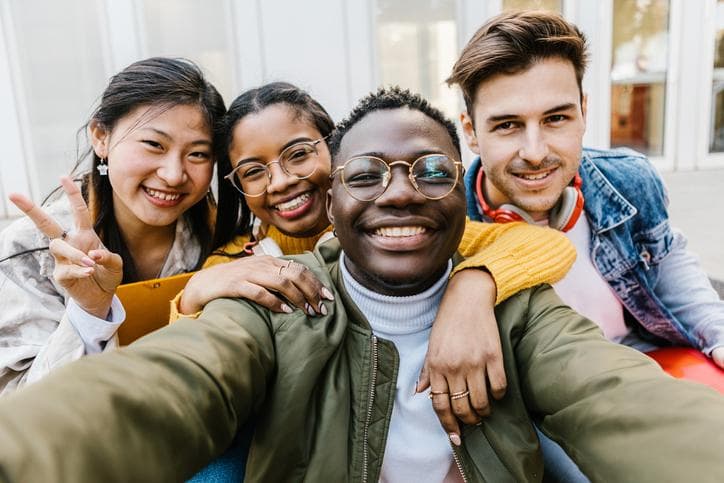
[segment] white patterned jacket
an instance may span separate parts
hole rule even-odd
[[[68,318],[65,310],[69,300],[67,292],[53,280],[54,260],[47,248],[50,241],[35,226],[29,218],[23,217],[9,225],[0,234],[0,259],[31,250],[39,249],[0,262],[0,395],[11,392],[23,385],[36,381],[55,368],[83,356],[86,350],[84,342]],[[193,238],[188,224],[182,219],[177,223],[175,241],[159,276],[164,277],[193,270],[199,256],[200,248],[198,241]],[[68,231],[74,227],[68,199],[64,196],[44,208]],[[106,340],[105,349],[117,347],[116,327],[111,326],[110,333],[100,335]]]

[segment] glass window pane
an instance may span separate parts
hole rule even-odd
[[[233,90],[233,54],[228,44],[227,15],[224,8],[224,2],[211,2],[200,0],[142,0],[143,33],[149,56],[174,56],[187,58],[202,66],[209,79],[222,94],[227,101],[237,95]]]
[[[724,152],[724,0],[718,0],[716,7],[716,25],[714,63],[712,93],[712,107],[710,127],[709,148],[710,152]]]
[[[502,7],[503,11],[524,10],[528,9],[554,11],[560,13],[562,12],[562,0],[503,0]]]
[[[611,146],[628,146],[650,155],[663,155],[666,77],[667,73],[669,0],[614,0],[613,47],[611,77],[612,86],[611,113]]]
[[[458,98],[455,91],[447,87],[444,81],[450,73],[458,54],[457,41],[457,30],[455,22],[455,0],[378,0],[376,12],[376,36],[381,84],[386,85],[398,84],[403,87],[422,94],[435,106],[444,111],[448,116],[456,118],[459,111]]]
[[[35,163],[36,172],[29,175],[36,176],[39,192],[34,194],[41,199],[59,184],[59,176],[70,172],[77,159],[76,131],[86,122],[95,101],[101,93],[107,81],[101,47],[103,43],[100,28],[102,18],[100,1],[74,0],[55,2],[44,0],[13,0],[8,4],[17,51],[23,108],[27,116],[31,156]]]

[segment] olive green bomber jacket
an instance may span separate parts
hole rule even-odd
[[[227,447],[240,425],[253,417],[256,429],[248,459],[246,481],[377,481],[393,404],[398,355],[392,344],[373,336],[366,321],[344,293],[337,268],[339,245],[331,241],[313,254],[295,258],[310,265],[326,286],[337,288],[327,316],[308,318],[300,311],[280,315],[246,302],[227,299],[211,302],[198,320],[182,320],[113,353],[87,357],[62,369],[39,382],[0,401],[0,481],[179,481],[190,476]],[[543,468],[529,414],[538,419],[544,431],[561,442],[593,481],[724,481],[724,398],[706,387],[671,379],[641,353],[607,342],[594,325],[562,304],[548,286],[521,292],[496,308],[509,386],[505,398],[494,402],[491,416],[479,427],[466,427],[455,456],[468,481],[540,481]]]

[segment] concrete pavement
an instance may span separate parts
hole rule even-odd
[[[661,173],[669,190],[671,223],[685,234],[689,242],[688,248],[699,256],[703,267],[712,278],[724,281],[724,169],[711,170],[689,171]]]

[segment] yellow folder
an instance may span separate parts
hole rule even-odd
[[[122,302],[126,312],[126,320],[120,327],[118,333],[120,345],[125,345],[129,344],[138,338],[168,324],[170,309],[170,300],[174,298],[179,291],[183,289],[189,279],[194,272],[167,277],[120,285],[116,290],[116,294]]]

